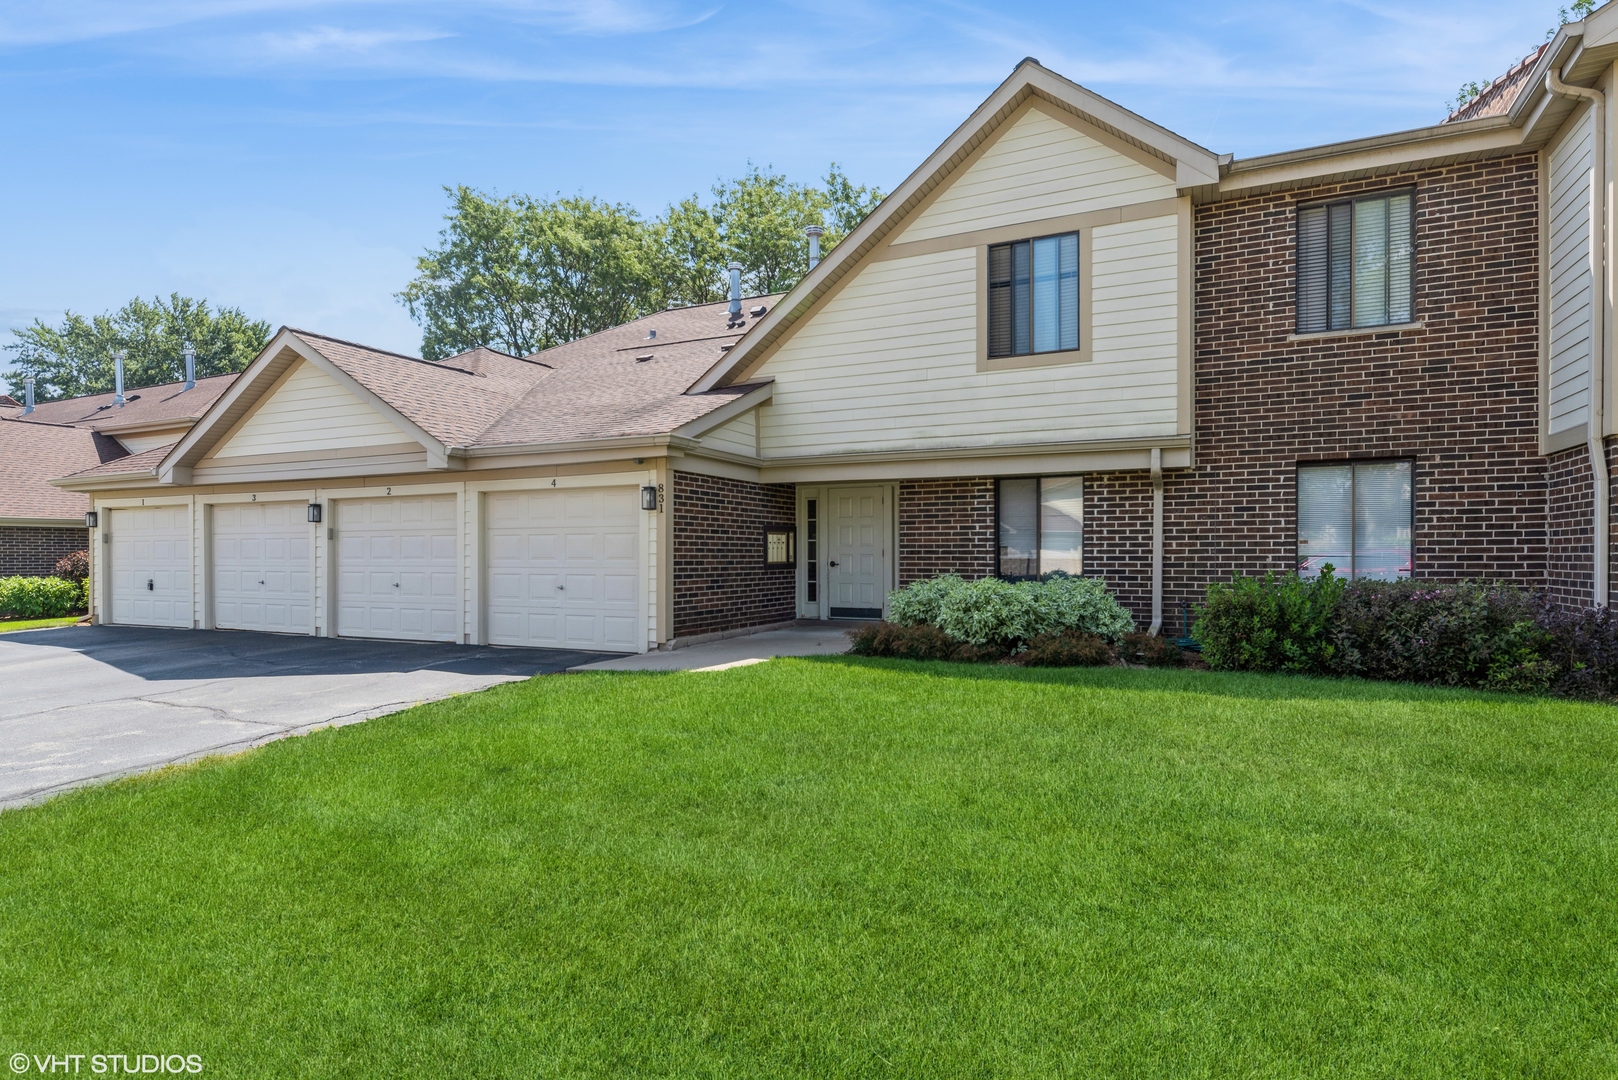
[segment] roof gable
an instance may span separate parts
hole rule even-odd
[[[270,454],[294,445],[300,451],[344,451],[414,442],[411,436],[388,417],[367,404],[315,364],[299,358],[254,407],[207,456],[222,459]]]
[[[1017,121],[1036,108],[1047,117],[1056,118],[1128,159],[1172,177],[1174,193],[1218,183],[1219,158],[1209,151],[1048,70],[1030,57],[916,170],[724,356],[689,387],[695,394],[745,381],[787,334],[878,250],[892,243],[904,228],[943,197],[938,190],[995,149],[1009,122]]]

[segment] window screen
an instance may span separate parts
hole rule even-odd
[[[1079,248],[1077,232],[991,246],[988,253],[989,283],[989,353],[992,358],[1079,349]]]
[[[1305,333],[1405,323],[1413,320],[1413,192],[1406,191],[1299,207],[1297,225],[1297,332]]]
[[[1081,477],[1011,478],[999,481],[997,495],[998,575],[1010,579],[1033,578],[1058,570],[1077,575],[1082,571],[1083,493]]]
[[[1379,461],[1337,465],[1299,466],[1297,479],[1298,501],[1297,569],[1302,576],[1315,577],[1329,564],[1337,574],[1347,577],[1389,580],[1410,576],[1413,564],[1413,469],[1410,461]]]

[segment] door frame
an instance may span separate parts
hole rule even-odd
[[[198,501],[203,549],[198,557],[202,584],[202,611],[199,626],[204,629],[216,629],[215,560],[215,511],[218,506],[263,503],[279,503],[307,505],[315,499],[300,492],[271,491],[266,493],[251,492],[209,496]],[[305,521],[311,531],[309,559],[310,591],[310,621],[304,629],[289,631],[253,631],[271,633],[282,633],[292,636],[316,636],[320,621],[317,545],[323,527]]]
[[[796,577],[797,612],[800,618],[830,620],[830,599],[826,588],[829,559],[826,528],[828,520],[825,509],[834,493],[845,489],[877,487],[883,489],[885,512],[878,516],[883,534],[880,549],[881,568],[878,575],[883,593],[882,612],[885,619],[888,613],[887,594],[897,589],[898,545],[897,512],[898,482],[879,482],[797,485],[797,505],[798,550],[804,553]],[[819,499],[817,508],[819,529],[816,547],[816,574],[819,587],[816,602],[806,600],[808,554],[806,501],[811,498]]]
[[[118,519],[115,515],[116,511],[163,507],[186,507],[186,528],[190,618],[188,629],[198,627],[198,540],[194,497],[189,496],[114,499],[93,504],[101,516],[98,529],[101,551],[99,571],[100,582],[92,582],[93,587],[98,586],[99,616],[95,621],[108,625],[127,625],[146,626],[151,624],[119,624],[113,617],[115,561],[113,557],[113,547]],[[96,546],[93,538],[90,546]]]

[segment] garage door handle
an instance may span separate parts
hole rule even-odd
[[[155,591],[154,579],[148,579],[148,591]]]
[[[558,585],[557,588],[559,590],[565,590],[565,586],[562,585]]]
[[[840,564],[835,560],[830,560],[828,564],[829,567],[836,567]]]
[[[399,581],[392,584],[394,588],[400,587]]]

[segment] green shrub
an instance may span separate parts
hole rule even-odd
[[[1553,658],[1553,633],[1540,624],[1544,609],[1534,595],[1515,585],[1477,582],[1435,583],[1409,579],[1391,582],[1359,580],[1346,587],[1336,613],[1333,673],[1371,678],[1518,691],[1544,691],[1556,677],[1559,665]]]
[[[1058,634],[1067,630],[1098,636],[1112,643],[1134,628],[1131,616],[1108,592],[1103,582],[1095,579],[1054,574],[1040,581],[1010,582],[992,577],[940,587],[935,624],[955,639],[968,644],[1015,650],[1041,634]]]
[[[1125,635],[1118,652],[1126,661],[1152,667],[1178,667],[1184,663],[1183,651],[1171,641],[1161,636],[1155,636],[1142,631]]]
[[[1058,634],[1040,634],[1029,641],[1027,649],[1016,658],[1025,666],[1040,667],[1104,666],[1114,663],[1116,655],[1111,645],[1098,636],[1069,630]]]
[[[1333,636],[1334,618],[1345,584],[1327,565],[1316,579],[1304,579],[1293,573],[1256,578],[1246,577],[1208,585],[1207,601],[1192,631],[1208,664],[1215,669],[1310,674],[1329,673],[1335,650]]]
[[[951,593],[966,585],[965,580],[954,574],[946,574],[939,577],[917,581],[906,587],[889,594],[889,621],[902,626],[937,625],[939,620],[939,611],[945,597]]]
[[[30,619],[62,617],[83,609],[85,602],[84,583],[49,577],[0,577],[0,616]]]

